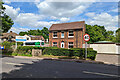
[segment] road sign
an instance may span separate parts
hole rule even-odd
[[[83,38],[85,42],[85,59],[87,59],[87,43],[90,39],[90,38],[89,34],[85,34],[83,37]]]
[[[0,49],[5,49],[5,46],[0,46]]]
[[[16,42],[22,42],[27,40],[26,37],[27,36],[16,36]]]
[[[89,34],[85,34],[83,37],[84,41],[87,42],[91,39],[90,38]]]
[[[40,47],[40,42],[35,42],[35,46]]]

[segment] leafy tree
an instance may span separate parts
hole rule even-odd
[[[7,33],[5,32],[9,32],[8,31],[12,26],[14,24],[11,18],[7,15],[6,14],[5,12],[4,12],[6,8],[4,7],[3,6],[4,3],[2,2],[0,2],[0,20],[2,24],[0,25],[1,29],[1,31]]]
[[[116,42],[119,43],[120,43],[120,29],[119,27],[116,31]]]
[[[19,34],[20,36],[24,36],[25,34],[29,35],[40,36],[41,35],[46,39],[50,38],[49,37],[49,33],[48,28],[44,27],[42,30],[36,29],[38,30],[30,30],[27,32],[20,32]]]
[[[93,43],[99,41],[114,41],[115,37],[113,34],[115,33],[112,31],[106,31],[105,27],[103,26],[95,25],[91,26],[93,25],[87,25],[86,23],[86,33],[90,35],[90,41],[87,43]]]
[[[49,33],[48,28],[44,27],[41,31],[43,35],[44,38],[47,39],[49,38]]]
[[[19,34],[20,36],[24,36],[24,35],[29,33],[26,32],[20,32]]]

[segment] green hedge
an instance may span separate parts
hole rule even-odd
[[[70,56],[68,57],[76,56],[81,58],[85,58],[85,48],[74,48],[68,49],[53,47],[44,47],[30,46],[21,46],[17,48],[16,53],[25,54],[32,54],[32,49],[42,49],[43,55],[45,54],[49,55],[60,56]],[[98,51],[93,50],[92,48],[88,48],[87,51],[87,58],[94,60],[96,56],[97,52]]]
[[[56,48],[46,48],[43,50],[43,54],[45,54],[57,56],[70,56],[68,57],[76,56],[81,58],[85,58],[85,48],[74,48],[70,49]],[[87,51],[87,58],[94,60],[96,56],[97,52],[98,51],[93,50],[92,48],[88,48]]]

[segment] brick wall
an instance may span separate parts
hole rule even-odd
[[[57,37],[59,38],[53,38],[53,31],[50,31],[49,36],[49,43],[51,47],[53,42],[57,42],[57,47],[61,48],[61,42],[64,41],[64,48],[68,48],[68,44],[69,42],[73,42],[74,46],[72,47],[77,48],[82,48],[83,43],[83,39],[84,31],[81,29],[77,30],[75,30],[73,31],[74,35],[74,37],[73,38],[69,38],[68,36],[69,32],[68,30],[64,31],[64,38],[61,38],[61,31],[57,31]]]

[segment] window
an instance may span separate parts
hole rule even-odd
[[[67,37],[74,37],[73,31],[69,31],[69,36]]]
[[[61,32],[61,38],[64,38],[64,32]]]
[[[57,42],[53,42],[53,46],[56,46],[57,48]]]
[[[73,42],[69,42],[68,44],[69,48],[73,48]]]
[[[29,38],[26,39],[29,40]]]
[[[57,32],[53,32],[53,38],[57,38]]]
[[[35,45],[35,42],[26,42],[25,45]]]

